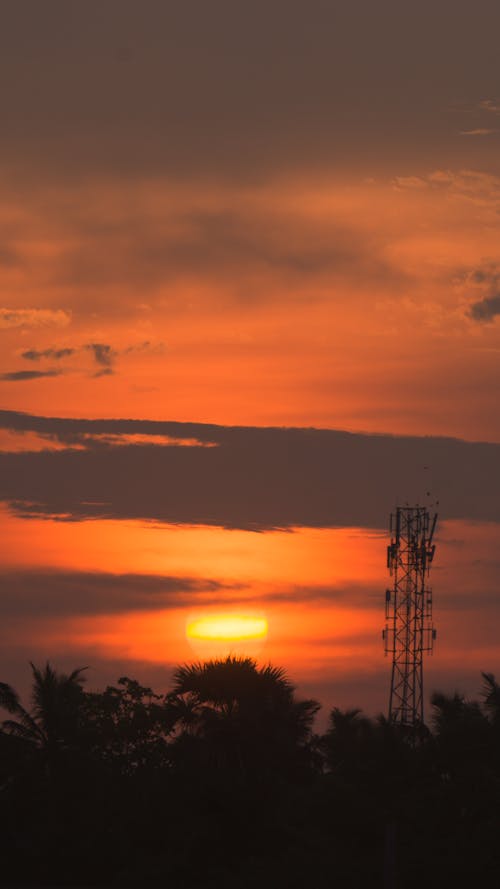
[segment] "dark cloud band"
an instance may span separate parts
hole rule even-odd
[[[20,517],[38,516],[73,521],[102,517],[259,530],[301,526],[316,527],[351,526],[385,528],[388,514],[396,501],[421,502],[441,501],[447,518],[500,521],[500,445],[429,437],[423,438],[355,434],[331,430],[215,426],[202,424],[124,420],[85,420],[33,417],[13,412],[0,412],[0,426],[18,431],[31,430],[71,443],[90,433],[164,435],[181,442],[186,439],[216,443],[215,447],[164,445],[112,445],[108,447],[0,454],[0,497]]]
[[[33,371],[24,370],[20,371],[8,372],[0,374],[0,380],[4,381],[17,382],[29,381],[35,379],[58,376],[62,374],[62,370]]]
[[[0,573],[0,581],[2,592],[2,613],[4,617],[28,615],[39,617],[107,614],[131,611],[148,611],[187,606],[198,596],[204,594],[204,602],[210,604],[210,594],[218,595],[215,601],[220,601],[221,592],[229,588],[222,582],[211,579],[140,574],[116,574],[101,572],[62,571],[38,569],[34,570],[5,571]],[[229,589],[236,590],[242,586],[234,583]]]

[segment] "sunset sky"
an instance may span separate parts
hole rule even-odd
[[[96,688],[125,674],[165,691],[175,664],[216,652],[185,637],[187,624],[217,615],[267,619],[268,634],[242,649],[286,668],[304,695],[315,695],[325,706],[363,706],[370,714],[387,708],[390,667],[382,648],[388,516],[398,502],[439,507],[436,557],[432,572],[438,640],[426,667],[426,687],[478,692],[481,668],[500,675],[500,72],[498,0],[378,0],[17,0],[3,4],[0,34],[0,233],[0,359],[1,679],[26,689],[29,659],[64,669],[90,664],[89,684]]]

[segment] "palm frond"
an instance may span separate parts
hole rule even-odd
[[[488,713],[492,720],[496,723],[500,722],[500,685],[496,680],[494,674],[481,671],[481,674],[484,681],[481,692],[481,696],[483,700],[483,706]]]
[[[30,726],[14,720],[6,720],[1,723],[2,728],[7,734],[35,743],[38,739],[38,730],[34,733]]]
[[[0,707],[6,710],[10,713],[14,713],[17,712],[20,705],[20,701],[17,692],[8,684],[0,682]]]

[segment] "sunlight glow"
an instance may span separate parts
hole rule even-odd
[[[212,617],[208,617],[192,621],[187,624],[186,632],[187,638],[208,641],[216,640],[221,641],[240,641],[250,639],[263,639],[267,636],[268,626],[267,619],[237,615],[219,615]]]

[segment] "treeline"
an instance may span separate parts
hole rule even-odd
[[[47,664],[43,670],[33,666],[32,704],[26,709],[11,686],[0,682],[0,706],[8,713],[0,728],[0,881],[3,886],[163,887],[167,889],[311,889],[386,887],[408,889],[477,883],[497,886],[500,872],[500,687],[491,674],[483,674],[483,688],[478,701],[466,701],[462,695],[433,694],[431,731],[423,726],[415,737],[382,718],[369,719],[358,710],[332,709],[326,733],[314,734],[314,718],[320,706],[313,700],[299,700],[283,669],[258,665],[251,659],[231,657],[177,668],[171,691],[162,696],[126,677],[101,692],[86,691],[84,669],[65,676]]]

